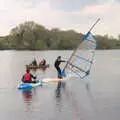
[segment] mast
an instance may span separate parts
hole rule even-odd
[[[99,22],[100,18],[97,19],[97,20],[90,29],[89,32],[93,29],[95,25]]]

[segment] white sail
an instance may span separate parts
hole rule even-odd
[[[83,78],[87,75],[89,74],[91,68],[91,64],[92,65],[95,53],[96,45],[96,41],[94,37],[93,36],[90,31],[84,36],[84,37],[82,42],[73,53],[67,63],[64,69],[65,72],[67,73],[71,73],[73,76],[73,74],[78,76],[82,78]]]
[[[79,46],[74,51],[67,62],[62,72],[62,75],[65,76],[66,76],[66,72],[67,74],[71,74],[79,77],[82,78],[87,77],[85,76],[89,75],[93,61],[95,53],[96,46],[97,46],[95,37],[92,35],[91,31],[98,22],[101,19],[99,18],[93,25],[88,32],[83,38],[83,40],[81,44],[79,44]]]

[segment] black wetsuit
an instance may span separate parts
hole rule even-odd
[[[66,62],[60,59],[56,59],[55,64],[54,65],[57,70],[58,74],[58,78],[59,78],[63,77],[61,75],[61,70],[59,66],[61,62]]]

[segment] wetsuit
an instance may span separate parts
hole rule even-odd
[[[37,66],[37,61],[35,59],[32,63],[33,66]]]
[[[62,78],[61,71],[60,67],[59,66],[61,62],[66,62],[60,59],[56,59],[55,64],[54,65],[57,70],[58,74],[58,78]]]

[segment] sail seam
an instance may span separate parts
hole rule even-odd
[[[76,66],[71,63],[68,64],[71,65],[71,66],[76,68],[85,73],[86,73],[86,71]]]

